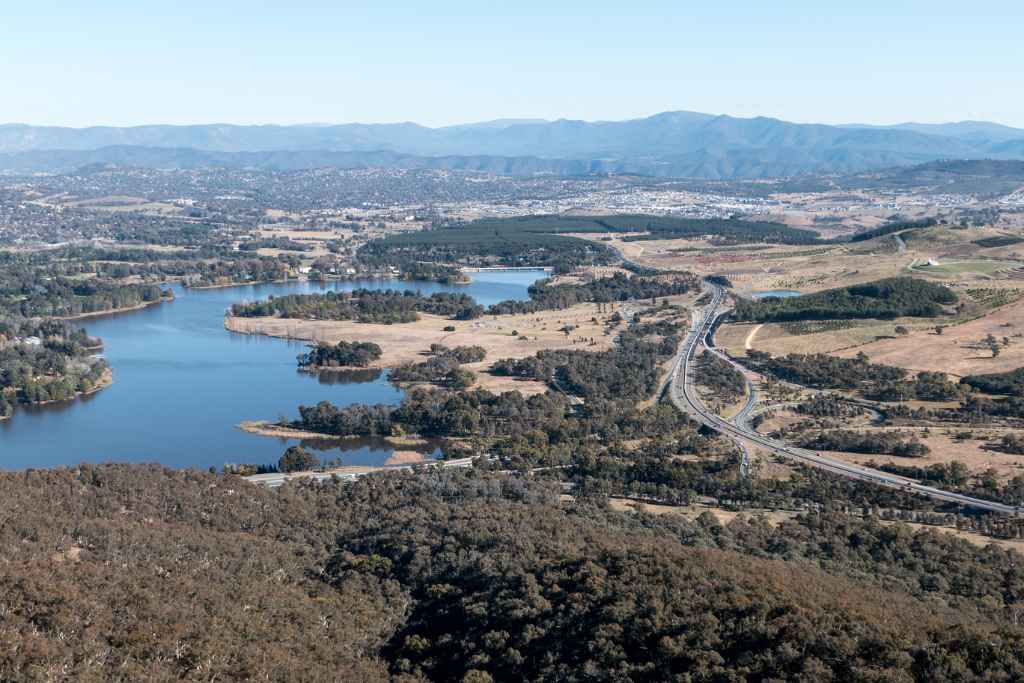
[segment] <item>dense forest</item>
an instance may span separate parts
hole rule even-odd
[[[735,400],[743,396],[746,390],[746,379],[732,364],[709,351],[704,351],[696,360],[694,379],[696,383],[710,390],[718,397],[729,400]]]
[[[422,261],[473,266],[553,267],[558,272],[568,272],[583,264],[608,264],[615,260],[615,254],[605,246],[574,237],[553,233],[570,231],[568,225],[578,222],[571,219],[561,222],[555,217],[521,217],[506,219],[484,219],[464,224],[441,227],[423,231],[396,234],[372,241],[360,248],[357,255],[360,262],[370,266],[391,265],[406,269],[413,263]]]
[[[699,288],[699,278],[692,273],[652,276],[638,275],[628,276],[623,273],[616,273],[610,277],[598,278],[586,282],[554,284],[549,280],[543,280],[528,287],[529,301],[507,300],[489,307],[488,314],[512,314],[561,309],[580,303],[609,303],[618,301],[656,299],[688,293]]]
[[[963,386],[949,380],[946,373],[921,371],[914,378],[904,381],[879,381],[861,387],[861,393],[868,399],[886,402],[915,400],[926,401],[954,401],[963,398],[966,393]]]
[[[808,245],[821,243],[820,235],[814,231],[795,228],[776,222],[745,220],[736,218],[704,219],[657,216],[606,216],[596,218],[595,222],[612,231],[642,231],[649,234],[626,237],[627,241],[662,239],[698,238],[707,237],[720,244],[764,243],[794,245]]]
[[[983,248],[1002,247],[1015,245],[1024,242],[1024,237],[1013,235],[1000,235],[996,236],[978,239],[973,241],[973,243]]]
[[[932,227],[938,224],[937,219],[930,217],[925,219],[913,220],[893,220],[874,229],[858,233],[849,238],[850,241],[855,242],[866,241],[874,238],[892,234],[909,230]]]
[[[924,457],[931,450],[917,438],[895,431],[861,431],[841,429],[834,429],[804,436],[798,441],[801,447],[814,450],[837,451],[870,454],[885,454],[903,457]]]
[[[760,322],[785,322],[790,321],[865,318],[891,319],[904,316],[935,317],[944,313],[944,307],[957,303],[956,293],[943,285],[907,277],[898,277],[793,297],[767,297],[754,301],[741,299],[737,302],[732,315],[737,320]]]
[[[857,389],[865,385],[896,382],[904,379],[907,373],[905,369],[896,367],[870,363],[865,355],[861,354],[854,358],[842,358],[825,354],[788,354],[784,356],[773,357],[768,353],[752,350],[747,353],[748,362],[754,367],[785,381],[820,389]]]
[[[301,294],[272,297],[258,302],[233,304],[231,311],[232,315],[242,317],[279,316],[277,317],[328,320],[352,320],[365,323],[407,323],[419,319],[419,312],[461,320],[473,319],[483,314],[484,309],[468,295],[439,292],[426,296],[412,291],[357,289],[351,292],[330,291],[325,293]]]
[[[965,376],[959,382],[974,389],[988,394],[1024,397],[1024,368],[1018,368],[1008,372]]]
[[[815,244],[820,242],[818,233],[789,227],[779,223],[733,219],[697,219],[644,215],[568,216],[537,215],[498,219],[482,219],[468,223],[447,225],[421,232],[393,235],[370,242],[358,251],[359,261],[369,266],[392,265],[407,268],[419,261],[450,263],[471,266],[501,265],[506,266],[551,266],[558,272],[567,272],[580,265],[609,263],[615,259],[615,253],[603,245],[559,233],[643,232],[645,236],[637,236],[629,239],[664,239],[711,237],[719,242],[732,244],[756,242],[787,244]]]
[[[804,514],[779,525],[744,515],[723,526],[707,513],[696,519],[610,511],[597,491],[560,504],[558,486],[543,479],[473,472],[369,477],[355,482],[295,483],[273,492],[227,477],[142,466],[106,465],[0,474],[0,514],[13,522],[0,526],[0,543],[7,561],[0,581],[5,601],[0,640],[21,646],[0,648],[0,676],[6,679],[375,680],[531,681],[546,680],[879,680],[944,681],[1016,680],[1023,676],[1020,555],[993,548],[980,549],[944,534],[830,513]]]

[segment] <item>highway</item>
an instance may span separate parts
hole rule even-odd
[[[748,401],[733,419],[726,419],[710,411],[699,398],[694,386],[692,372],[692,361],[699,348],[708,348],[707,342],[716,318],[722,314],[721,308],[725,295],[724,289],[717,285],[706,283],[712,299],[703,309],[695,310],[689,332],[677,356],[670,378],[670,397],[675,405],[701,423],[735,440],[746,454],[748,444],[753,444],[779,456],[842,476],[919,494],[937,500],[1004,514],[1019,515],[1024,511],[1016,507],[972,497],[920,484],[907,479],[876,470],[845,462],[810,450],[793,447],[760,434],[746,423],[757,400],[756,389],[747,377]],[[709,350],[731,363],[746,376],[746,370],[713,348]]]

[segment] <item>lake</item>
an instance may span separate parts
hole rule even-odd
[[[751,293],[752,297],[756,299],[771,297],[786,298],[800,296],[801,292],[794,290],[779,289],[775,290],[757,291]]]
[[[20,405],[11,419],[0,422],[0,469],[47,467],[84,462],[157,462],[173,468],[222,466],[226,463],[275,463],[286,447],[299,441],[252,435],[235,428],[241,421],[297,418],[297,406],[327,400],[340,406],[355,403],[398,403],[403,393],[387,382],[386,375],[324,373],[319,375],[297,371],[296,356],[306,347],[303,342],[231,333],[222,328],[224,312],[235,302],[259,300],[274,295],[363,288],[461,292],[469,295],[485,306],[506,299],[527,299],[529,285],[546,275],[540,271],[474,273],[472,284],[447,286],[435,283],[383,280],[319,283],[298,282],[200,290],[173,287],[177,299],[145,309],[81,320],[89,334],[103,338],[105,355],[114,371],[114,384],[98,393],[71,402],[30,408]],[[349,465],[380,465],[394,452],[382,441],[365,440],[309,444],[322,459],[337,458]]]

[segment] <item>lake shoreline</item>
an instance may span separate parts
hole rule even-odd
[[[55,319],[69,321],[73,321],[97,317],[138,311],[159,304],[173,302],[175,297],[162,297],[153,301],[140,303],[134,306],[93,312],[83,313],[71,316],[56,316]]]
[[[66,399],[58,399],[45,401],[29,404],[20,403],[16,404],[12,404],[15,408],[11,415],[0,416],[0,421],[8,420],[14,417],[18,405],[36,407],[75,402],[83,398],[97,393],[109,387],[113,384],[113,374],[112,369],[108,367],[101,375],[96,384],[90,389],[86,391],[77,392],[72,396]]]
[[[299,278],[290,278],[286,279],[226,283],[207,285],[198,285],[192,286],[181,283],[182,287],[187,290],[194,290],[198,291],[224,289],[239,287],[254,286],[274,284],[282,284],[299,283],[309,281]]]
[[[376,343],[382,350],[381,357],[360,370],[386,370],[412,363],[419,363],[430,357],[432,345],[437,344],[451,348],[461,346],[482,346],[487,353],[483,361],[462,365],[463,369],[475,373],[475,386],[492,392],[517,391],[526,396],[545,392],[548,386],[541,381],[495,375],[489,371],[497,360],[528,358],[541,351],[570,350],[604,351],[613,347],[615,337],[607,330],[607,319],[614,313],[622,314],[626,307],[621,301],[604,304],[585,302],[565,308],[522,313],[486,315],[470,320],[457,320],[421,312],[418,320],[406,323],[368,323],[349,320],[314,320],[273,316],[244,317],[226,314],[223,319],[224,329],[237,334],[263,336],[307,343],[311,345],[362,342]],[[336,368],[341,371],[353,371],[346,368]]]
[[[439,443],[429,439],[412,448],[392,439],[339,439],[331,435],[277,432],[274,438],[261,438],[234,427],[246,419],[297,419],[296,407],[326,401],[341,407],[357,403],[398,405],[404,391],[373,370],[317,372],[297,372],[296,355],[302,346],[266,335],[231,334],[224,326],[225,312],[233,303],[259,297],[321,292],[320,283],[290,280],[285,284],[217,288],[209,291],[191,291],[172,281],[174,305],[156,308],[157,300],[132,311],[97,311],[95,317],[72,324],[87,328],[92,338],[103,338],[102,352],[113,369],[117,386],[111,391],[38,408],[16,406],[13,419],[0,423],[0,462],[9,469],[51,467],[106,460],[160,462],[168,466],[207,468],[229,462],[275,463],[286,447],[306,437],[327,461],[337,457],[352,465],[381,465],[387,460],[415,462],[436,456]],[[324,284],[327,290],[365,287],[374,290],[441,292],[465,291],[487,305],[509,299],[524,300],[536,274],[517,274],[492,278],[482,277],[467,288],[395,280]],[[392,325],[390,332],[408,334],[409,358],[423,360],[434,334],[448,336],[441,330],[452,321],[438,320],[415,329]],[[489,332],[522,354],[530,344],[513,337],[508,330],[489,329],[505,321],[487,321],[459,324],[470,329],[449,339],[451,346],[468,344],[470,337]],[[551,324],[547,333],[562,340],[561,324]],[[371,330],[364,325],[351,327],[359,339]],[[506,356],[506,350],[492,354],[495,359]],[[429,341],[423,339],[425,329],[432,334]],[[90,354],[101,351],[90,343]],[[530,387],[516,382],[515,389]]]
[[[426,439],[415,435],[401,436],[382,436],[368,437],[360,435],[353,435],[341,436],[305,430],[284,426],[270,421],[260,420],[246,420],[235,426],[242,431],[256,435],[277,438],[288,438],[314,440],[335,441],[341,442],[369,438],[379,439],[397,448],[404,448],[427,447],[431,443]]]

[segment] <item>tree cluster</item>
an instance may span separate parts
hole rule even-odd
[[[449,348],[436,343],[431,349],[431,356],[428,360],[418,363],[407,363],[396,366],[389,372],[389,381],[404,383],[424,382],[437,384],[452,389],[462,389],[471,386],[475,379],[473,373],[460,367],[462,364],[480,362],[486,357],[486,350],[479,346],[464,346]]]
[[[687,293],[699,287],[699,279],[692,273],[663,276],[627,276],[622,273],[577,284],[553,284],[547,279],[530,286],[528,301],[508,300],[491,306],[486,313],[495,315],[529,313],[546,310],[559,310],[581,303],[605,303],[662,298]]]
[[[399,233],[372,241],[360,248],[358,258],[360,262],[369,265],[390,265],[405,268],[416,262],[433,262],[471,266],[552,267],[558,272],[568,272],[584,264],[606,264],[613,261],[614,253],[605,246],[574,237],[553,233],[574,231],[569,227],[579,222],[575,219],[552,216],[528,216],[505,219],[483,219],[464,224],[455,224],[422,231]]]
[[[286,318],[329,320],[351,320],[367,323],[400,323],[413,322],[419,318],[419,312],[461,320],[473,319],[483,314],[483,308],[469,295],[443,292],[437,292],[427,296],[409,291],[357,289],[351,292],[330,291],[325,293],[301,294],[273,297],[257,302],[233,304],[231,311],[232,315],[242,317],[276,316]]]
[[[897,431],[862,431],[837,429],[824,431],[806,436],[800,440],[799,445],[804,448],[815,450],[836,451],[870,454],[884,454],[902,457],[924,457],[931,450],[915,436],[909,436]]]
[[[719,397],[729,400],[736,400],[746,392],[746,380],[741,372],[729,362],[708,351],[704,351],[696,360],[694,379],[698,384],[709,389]]]
[[[898,277],[792,297],[765,297],[755,301],[739,299],[732,314],[735,319],[756,322],[775,322],[864,318],[891,319],[904,316],[923,317],[935,317],[944,313],[945,307],[957,302],[957,295],[944,285],[907,277]]]
[[[312,347],[310,351],[297,356],[298,367],[313,369],[344,367],[364,368],[380,358],[382,354],[382,349],[378,344],[371,342],[351,342],[341,341],[334,345],[322,343]]]

